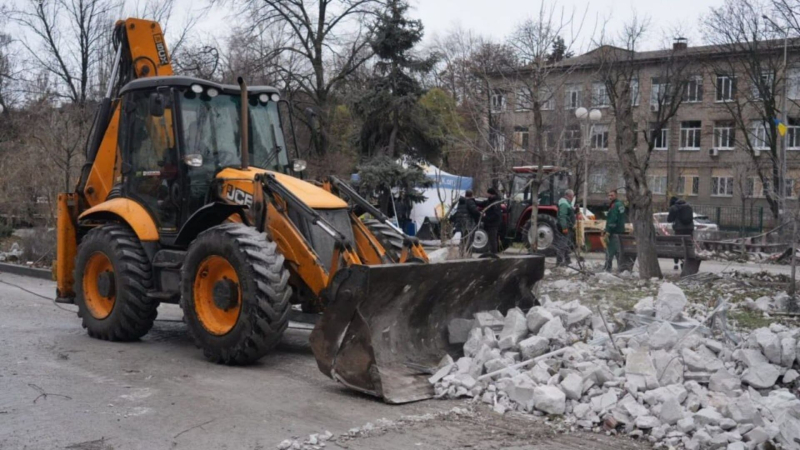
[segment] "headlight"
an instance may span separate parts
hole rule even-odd
[[[209,88],[207,91],[207,95],[211,98],[212,98],[216,97],[219,93],[217,89],[213,88]]]
[[[183,158],[184,163],[190,167],[201,167],[203,164],[203,156],[200,154],[186,154]]]
[[[199,94],[203,92],[203,88],[201,85],[197,84],[193,84],[191,87],[191,91],[197,94]]]
[[[266,104],[269,100],[270,99],[269,95],[264,93],[265,94],[260,94],[258,98],[259,98],[259,100],[262,104]]]
[[[280,100],[280,96],[276,93],[272,93],[271,96],[270,95],[272,101],[277,102]]]
[[[301,159],[297,159],[293,160],[293,171],[296,172],[300,172],[304,171],[307,167],[307,163],[305,160]]]

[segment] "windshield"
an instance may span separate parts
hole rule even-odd
[[[703,224],[713,224],[715,223],[706,216],[696,215],[695,217],[694,215],[694,220],[696,223]]]
[[[212,98],[204,94],[198,95],[188,89],[181,100],[181,107],[185,148],[184,154],[202,154],[204,168],[217,170],[226,167],[241,166],[241,158],[239,128],[241,98],[237,95],[228,95],[220,94]],[[278,171],[289,164],[279,118],[277,102],[271,101],[263,103],[255,96],[251,96],[249,103],[249,162],[251,166]]]
[[[528,177],[514,176],[512,184],[511,197],[513,201],[522,201],[527,200],[526,189],[529,181]]]

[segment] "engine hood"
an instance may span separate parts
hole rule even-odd
[[[217,179],[234,181],[235,180],[253,180],[258,174],[271,173],[281,183],[302,201],[310,207],[316,209],[339,209],[347,207],[347,203],[338,197],[323,189],[303,180],[282,173],[251,167],[246,169],[230,168],[224,169],[217,174]],[[247,190],[243,183],[237,183],[243,189]]]

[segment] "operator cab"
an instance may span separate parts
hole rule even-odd
[[[129,82],[119,93],[123,103],[118,142],[122,153],[122,188],[125,195],[138,201],[149,210],[163,232],[175,231],[198,209],[207,203],[217,173],[228,167],[240,168],[242,164],[240,127],[241,111],[241,91],[239,86],[219,84],[190,77],[167,76],[142,78]],[[293,175],[306,168],[301,160],[290,160],[286,148],[279,109],[280,96],[277,89],[264,86],[248,87],[249,112],[248,129],[249,166]]]

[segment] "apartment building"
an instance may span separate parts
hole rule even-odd
[[[688,56],[690,75],[682,88],[682,103],[675,115],[655,139],[648,172],[649,185],[660,208],[671,195],[684,196],[690,203],[712,207],[764,208],[769,216],[765,194],[771,187],[759,181],[758,166],[762,171],[771,167],[769,126],[752,105],[753,89],[744,73],[735,70],[721,71],[719,61],[734,61],[744,57],[740,51],[719,46],[688,47],[684,39],[677,39],[672,49],[632,53],[637,65],[636,78],[631,81],[633,112],[637,127],[650,126],[666,87],[662,75],[664,62],[678,51]],[[590,207],[603,207],[606,193],[610,188],[624,188],[624,182],[615,149],[615,130],[613,112],[605,84],[597,79],[601,64],[596,55],[610,47],[601,47],[588,53],[564,60],[549,70],[546,85],[539,93],[545,134],[544,145],[551,163],[570,167],[580,184],[584,176],[588,179]],[[511,76],[499,75],[491,99],[491,112],[497,116],[497,148],[509,156],[505,159],[509,165],[524,162],[527,152],[533,145],[533,113],[524,70]],[[786,100],[788,114],[786,140],[787,167],[786,194],[794,205],[800,192],[800,65],[793,65],[800,53],[800,45],[791,42],[788,48],[787,77],[780,76],[779,80],[787,79]],[[581,107],[600,110],[602,117],[596,122],[579,121],[574,112]],[[783,40],[764,52],[782,56]],[[642,154],[646,153],[647,142],[639,138],[637,145]],[[583,167],[583,156],[589,154],[588,174]],[[776,95],[783,96],[782,81],[776,90]],[[776,73],[765,70],[763,77],[775,77]],[[777,71],[784,70],[781,57]],[[627,50],[611,48],[619,53]]]

